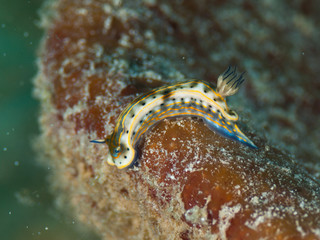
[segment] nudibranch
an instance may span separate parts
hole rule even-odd
[[[229,66],[227,70],[218,77],[217,86],[215,91],[208,82],[200,80],[192,80],[181,82],[171,85],[158,88],[144,94],[135,99],[123,110],[118,119],[113,133],[105,139],[99,140],[92,140],[93,143],[107,143],[109,147],[109,153],[106,161],[111,165],[115,165],[120,169],[130,167],[134,163],[137,158],[137,152],[135,148],[139,140],[146,131],[152,126],[163,119],[172,117],[189,116],[196,116],[202,119],[207,125],[211,129],[226,137],[233,139],[252,148],[257,148],[255,144],[245,135],[241,131],[235,122],[239,119],[237,113],[228,108],[225,97],[233,95],[238,91],[241,84],[244,81],[243,74],[238,75],[236,71],[236,67],[232,68]]]

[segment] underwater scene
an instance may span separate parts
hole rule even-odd
[[[75,226],[78,221],[72,215],[66,216],[61,212],[57,211],[54,196],[54,192],[50,192],[48,176],[51,170],[49,165],[39,163],[36,151],[35,140],[39,134],[38,118],[39,114],[39,102],[32,96],[33,86],[32,82],[37,72],[36,56],[43,33],[39,25],[40,19],[39,10],[44,1],[36,0],[25,1],[21,0],[6,1],[0,0],[0,107],[1,111],[0,118],[0,199],[0,227],[1,239],[5,240],[36,239],[99,239],[86,232],[79,231],[79,227]]]
[[[320,27],[320,2],[315,0],[278,1],[272,0],[253,1],[249,0],[52,0],[8,1],[0,0],[0,195],[0,227],[1,239],[183,239],[320,239]]]

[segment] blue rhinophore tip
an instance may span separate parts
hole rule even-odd
[[[89,142],[94,143],[98,143],[103,144],[101,143],[106,143],[106,140],[104,139],[100,139],[96,140],[92,140]]]

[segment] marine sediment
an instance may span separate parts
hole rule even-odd
[[[320,121],[313,121],[319,114],[320,86],[316,79],[319,73],[317,61],[319,33],[315,26],[319,19],[317,13],[303,1],[296,1],[290,5],[284,2],[272,1],[263,1],[257,5],[247,1],[152,1],[97,1],[58,0],[49,2],[43,10],[42,25],[46,32],[39,54],[39,73],[35,81],[35,94],[41,103],[39,148],[47,157],[44,161],[51,166],[50,184],[61,208],[70,208],[80,221],[94,229],[104,239],[320,239],[320,229],[319,134],[312,129],[319,129]],[[138,146],[139,164],[126,170],[119,170],[105,163],[109,147],[88,143],[92,139],[101,139],[111,134],[121,111],[138,95],[160,86],[194,78],[210,81],[214,84],[219,75],[231,63],[247,71],[246,81],[237,95],[230,97],[228,104],[239,113],[241,129],[260,149],[255,150],[223,137],[212,131],[198,118],[187,117],[163,120],[144,135]]]

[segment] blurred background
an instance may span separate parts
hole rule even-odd
[[[36,52],[43,33],[37,25],[39,21],[39,9],[44,1],[38,0],[0,0],[0,130],[0,235],[2,240],[29,239],[96,239],[86,231],[78,231],[76,222],[70,215],[66,216],[54,207],[54,199],[49,191],[46,177],[50,169],[40,166],[37,162],[36,155],[31,146],[39,132],[37,120],[39,104],[32,96],[32,80],[37,73],[36,60]]]

